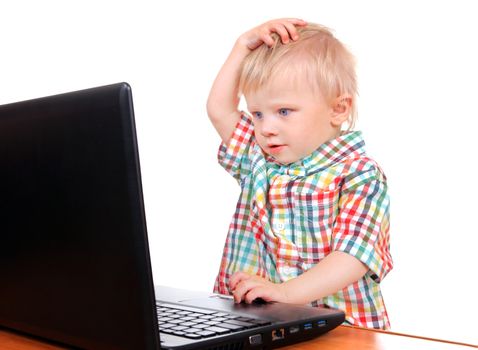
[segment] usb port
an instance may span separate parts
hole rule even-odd
[[[305,324],[304,325],[304,330],[309,330],[313,328],[313,324],[311,323],[307,323]]]
[[[320,320],[317,322],[317,326],[320,328],[321,327],[325,327],[327,325],[327,321],[325,320]]]
[[[300,327],[298,326],[291,326],[289,329],[289,333],[292,334],[298,333],[300,331]]]
[[[285,335],[285,331],[284,328],[280,328],[272,331],[272,341],[275,341],[284,339]]]

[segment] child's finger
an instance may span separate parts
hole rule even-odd
[[[270,34],[270,32],[266,32],[268,33],[263,33],[260,37],[260,38],[266,45],[270,47],[274,45],[274,40]]]
[[[299,38],[297,27],[292,23],[288,22],[286,22],[285,21],[284,26],[287,30],[290,38],[295,41],[296,40]]]
[[[239,283],[250,278],[251,276],[246,273],[242,272],[236,272],[230,277],[229,282],[229,287],[230,291],[234,291]]]
[[[264,300],[265,301],[269,301],[269,297],[266,292],[262,286],[258,286],[256,287],[251,289],[244,297],[244,301],[249,304],[253,303],[256,299],[260,298]]]
[[[254,288],[261,285],[261,284],[256,281],[252,279],[249,279],[242,281],[238,284],[234,290],[233,295],[235,303],[239,303],[243,300],[245,300],[245,296]]]
[[[280,37],[283,44],[285,44],[289,42],[291,38],[289,30],[287,28],[285,23],[281,23],[276,26],[276,33],[279,34]]]

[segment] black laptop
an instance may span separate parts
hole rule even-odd
[[[344,313],[337,310],[274,303],[246,305],[236,304],[228,297],[215,295],[199,298],[171,298],[171,289],[154,288],[149,253],[131,90],[127,83],[111,85],[0,106],[0,326],[48,339],[73,348],[96,349],[264,349],[282,346],[311,338],[333,329],[344,321]]]

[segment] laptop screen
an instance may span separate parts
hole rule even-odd
[[[0,106],[0,238],[0,325],[83,348],[100,349],[158,349],[159,345],[153,288],[142,196],[140,172],[130,87],[125,83]]]

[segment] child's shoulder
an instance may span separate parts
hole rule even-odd
[[[378,163],[373,159],[364,153],[362,154],[358,154],[348,158],[344,159],[341,165],[343,168],[342,174],[345,181],[343,182],[351,184],[359,182],[363,183],[364,182],[376,180],[382,182],[386,183],[387,179],[384,172]]]

